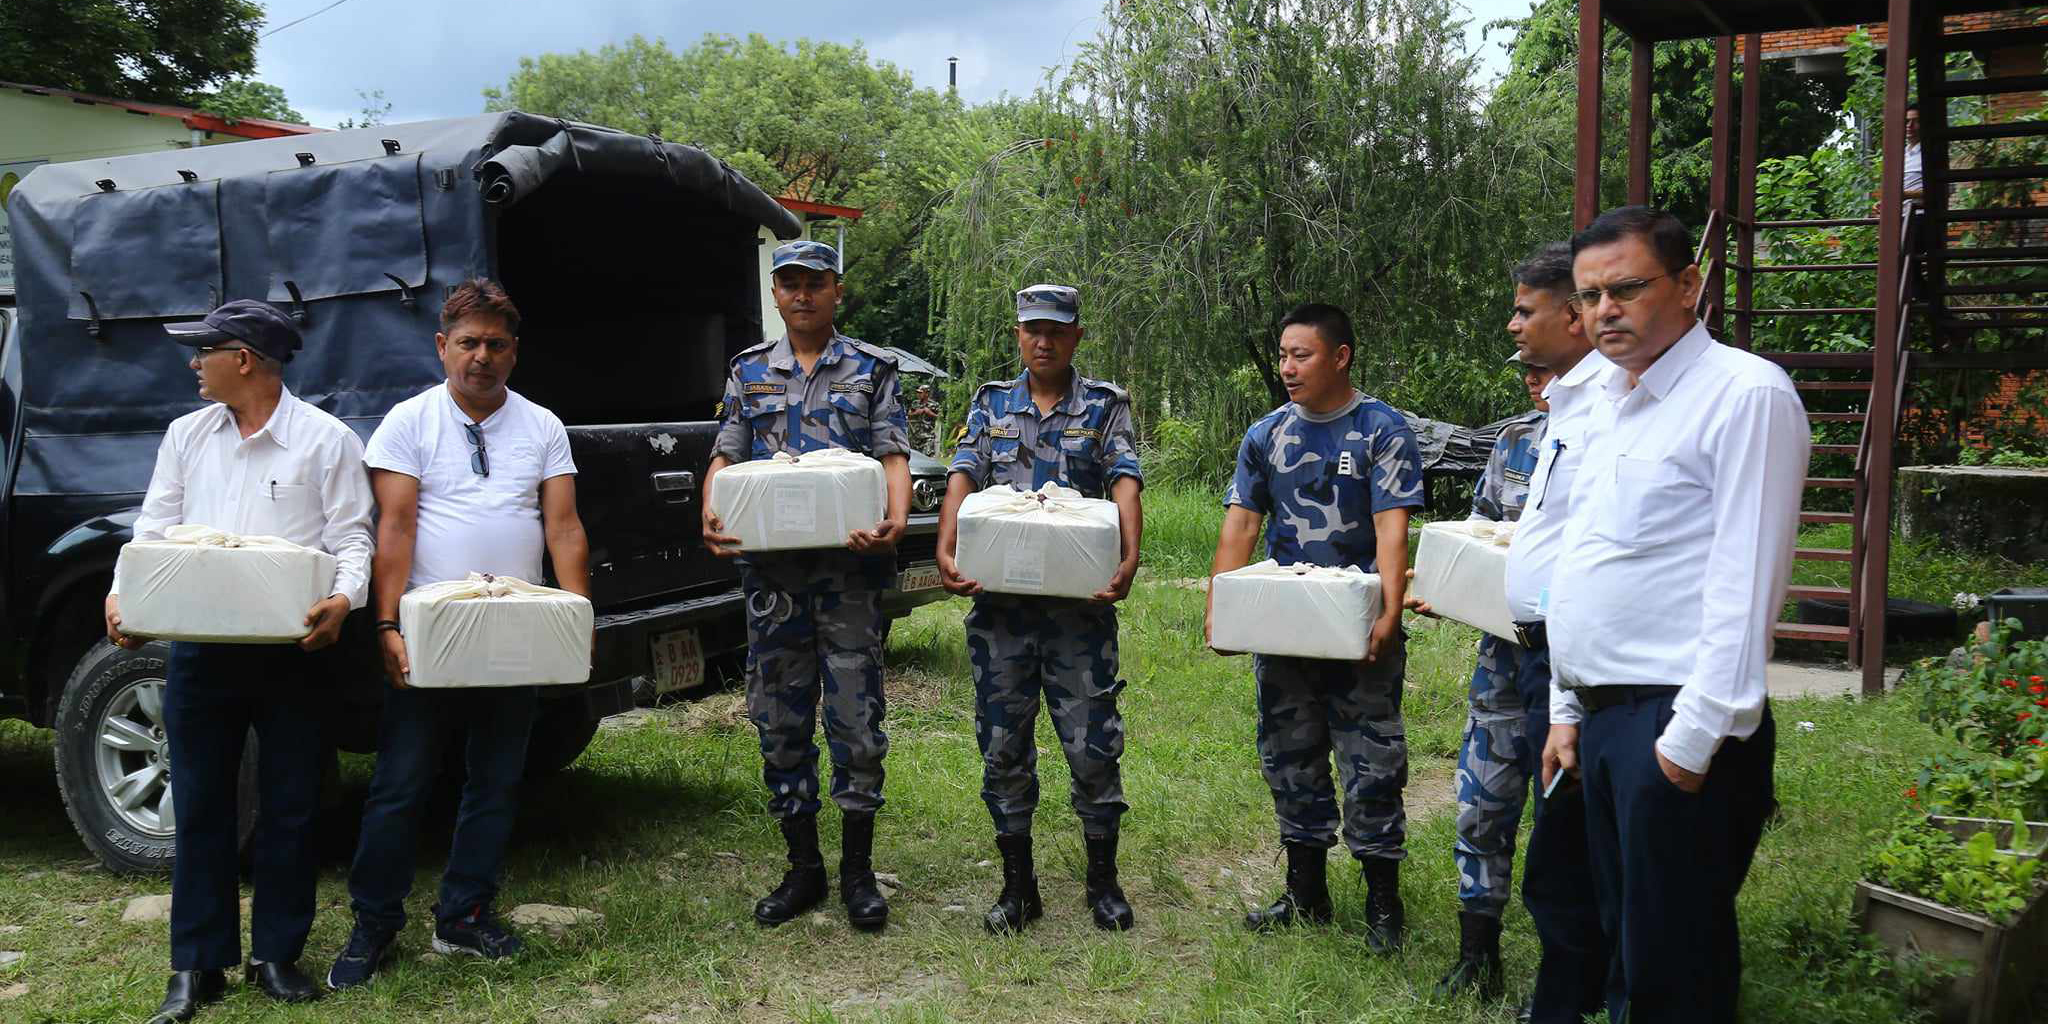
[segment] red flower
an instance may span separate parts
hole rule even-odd
[[[2029,682],[2035,684],[2044,684],[2044,678],[2039,675],[2031,675],[2029,678]]]
[[[1917,799],[1917,787],[1908,787],[1905,791],[1904,796],[1908,799]]]
[[[2029,692],[2039,694],[2048,691],[2048,685],[2037,682],[2029,686]]]
[[[2043,698],[2032,702],[2037,706],[2048,707],[2048,698]]]
[[[2029,742],[2037,746],[2045,745],[2043,739],[2037,737],[2029,739]]]
[[[2016,716],[2018,720],[2023,721],[2032,717],[2032,712],[2021,712]]]
[[[2000,680],[2000,685],[2010,688],[2016,688],[2018,685],[2017,681],[2012,679]]]

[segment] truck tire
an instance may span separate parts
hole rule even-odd
[[[84,843],[108,869],[118,873],[168,873],[174,863],[176,820],[161,705],[170,645],[152,641],[133,651],[107,644],[94,644],[80,659],[65,685],[55,721],[55,771],[67,813]],[[256,740],[252,732],[245,744],[239,775],[238,838],[245,849],[256,818]]]
[[[530,735],[526,760],[525,779],[536,780],[563,770],[579,757],[598,731],[599,720],[576,716],[550,716],[544,714],[536,720]]]

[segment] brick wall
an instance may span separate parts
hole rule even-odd
[[[1964,425],[1964,442],[1973,446],[1986,448],[1985,429],[1995,424],[2008,429],[2031,430],[2038,433],[2048,431],[2048,426],[2033,410],[2018,406],[2020,392],[2031,384],[2048,383],[2048,372],[2038,371],[2001,373],[1997,388],[1983,399],[1974,413]]]
[[[1854,31],[1855,25],[1829,28],[1798,29],[1763,34],[1762,54],[1767,59],[1818,53],[1838,52],[1846,49],[1848,36]],[[1948,33],[1971,32],[2024,27],[2048,21],[2048,8],[2031,8],[2014,11],[1996,11],[1949,16],[1944,22]],[[1882,47],[1889,36],[1886,24],[1879,23],[1866,26],[1875,45]]]

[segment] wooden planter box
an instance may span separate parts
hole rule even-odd
[[[1964,971],[1954,980],[1938,1011],[1943,1024],[2023,1024],[2034,1019],[2030,999],[2048,955],[2048,894],[2039,895],[2008,925],[1881,886],[1858,881],[1852,915],[1859,928],[1872,934],[1899,955],[1915,954],[1962,962]],[[2002,829],[2001,847],[2010,843],[2010,823],[1985,819],[1931,817],[1929,822],[1964,839],[1987,827]],[[2039,857],[2048,849],[2048,823],[2029,823],[2030,841],[2024,853]]]

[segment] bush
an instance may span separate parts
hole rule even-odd
[[[2040,860],[1999,850],[1992,830],[1980,831],[1961,843],[1951,835],[1922,821],[1901,826],[1872,856],[1866,867],[1865,878],[1874,883],[1972,913],[1978,913],[2000,923],[2009,923],[2024,909],[2035,892]],[[2025,824],[2015,821],[2014,846],[2025,846],[2027,839]]]
[[[1936,659],[1922,660],[1909,673],[1919,685],[1922,719],[1976,751],[2009,758],[2019,749],[2048,745],[2048,668],[2048,641],[2014,642],[2016,624],[2008,623],[1988,642],[1975,647],[1969,667],[1955,668]]]

